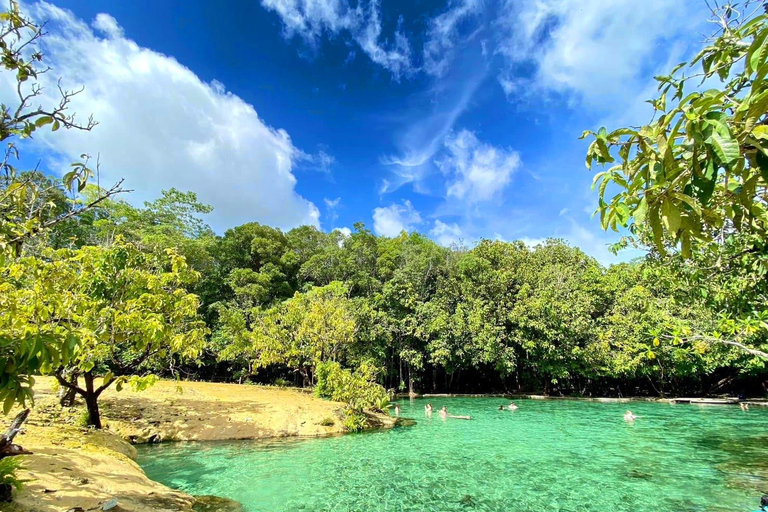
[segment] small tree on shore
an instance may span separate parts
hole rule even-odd
[[[155,360],[175,356],[185,359],[195,359],[202,349],[207,329],[198,314],[199,300],[197,296],[186,291],[185,287],[198,280],[198,274],[189,268],[184,258],[171,249],[162,254],[145,253],[130,244],[119,242],[109,247],[86,247],[62,256],[76,262],[80,278],[75,285],[84,306],[72,320],[75,325],[70,334],[77,339],[68,365],[83,377],[84,387],[77,386],[77,381],[65,377],[65,364],[53,369],[59,384],[83,397],[88,411],[88,424],[96,428],[102,428],[97,400],[105,390],[114,384],[120,391],[127,382],[137,389],[143,389],[154,381],[155,377],[151,374],[139,376],[143,366]],[[97,386],[96,376],[100,374],[102,378]]]

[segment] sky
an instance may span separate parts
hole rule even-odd
[[[25,161],[41,160],[52,173],[59,173],[81,154],[99,155],[101,185],[123,178],[133,192],[125,198],[135,204],[156,198],[163,189],[191,190],[215,209],[206,219],[218,233],[251,220],[285,229],[304,224],[347,231],[359,220],[379,235],[395,236],[403,230],[420,232],[447,246],[458,243],[471,246],[481,239],[522,240],[531,245],[549,237],[562,238],[606,264],[638,256],[630,250],[613,256],[606,247],[621,235],[603,232],[593,215],[597,194],[590,189],[593,175],[584,165],[588,141],[578,140],[583,130],[645,124],[650,118],[655,76],[695,54],[709,31],[704,0],[526,0],[258,0],[159,2],[152,0],[58,0],[51,3],[26,1],[21,8],[39,22],[47,21],[43,50],[51,71],[43,76],[44,96],[55,97],[57,79],[67,89],[84,88],[70,106],[83,119],[91,113],[100,124],[90,132],[60,130],[55,133],[38,133],[22,147]],[[13,85],[5,75],[0,82],[0,99],[13,98]]]

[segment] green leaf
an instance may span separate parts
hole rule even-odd
[[[740,151],[738,143],[732,138],[723,136],[717,132],[713,132],[706,141],[723,165],[724,165],[730,168],[740,155]]]
[[[50,124],[54,122],[53,118],[49,116],[43,116],[45,117],[41,117],[35,121],[35,126],[38,127],[42,127],[48,124]]]
[[[647,211],[647,200],[645,196],[643,197],[633,212],[633,216],[637,224],[641,224],[645,222]]]
[[[674,236],[680,227],[681,221],[680,211],[673,201],[668,198],[666,198],[662,204],[662,220],[669,233]]]

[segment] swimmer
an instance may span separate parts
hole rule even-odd
[[[518,406],[512,402],[508,407],[509,410],[517,410],[518,408]]]
[[[429,403],[425,405],[425,413],[429,416],[431,416],[433,411],[433,407],[432,407],[431,403]]]
[[[444,406],[440,409],[439,413],[441,417],[441,418],[445,418],[448,416],[448,412],[446,406]]]
[[[768,512],[768,494],[764,494],[761,499],[760,509],[755,512]]]
[[[629,410],[627,410],[624,416],[624,420],[628,422],[633,422],[639,417],[635,415]]]
[[[506,408],[503,404],[499,406],[498,410],[505,410]]]
[[[395,404],[394,407],[395,415],[399,416],[400,412],[401,412],[401,408],[400,408],[399,404]]]
[[[749,411],[749,405],[745,403],[742,402],[738,405],[740,405],[741,410],[745,412]]]

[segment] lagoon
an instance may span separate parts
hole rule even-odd
[[[212,494],[240,501],[249,512],[276,511],[423,511],[613,512],[748,511],[756,509],[761,491],[768,491],[768,410],[754,408],[747,413],[734,406],[693,406],[651,402],[609,403],[569,400],[521,400],[517,411],[496,410],[504,401],[498,398],[436,398],[400,402],[403,417],[416,419],[415,426],[328,438],[196,443],[172,443],[139,447],[139,462],[150,478],[194,495]],[[473,420],[441,419],[436,411],[445,404],[452,414],[470,414]],[[628,408],[641,417],[633,423],[625,423],[621,417]],[[425,417],[424,406],[429,401],[436,407],[432,419]]]

